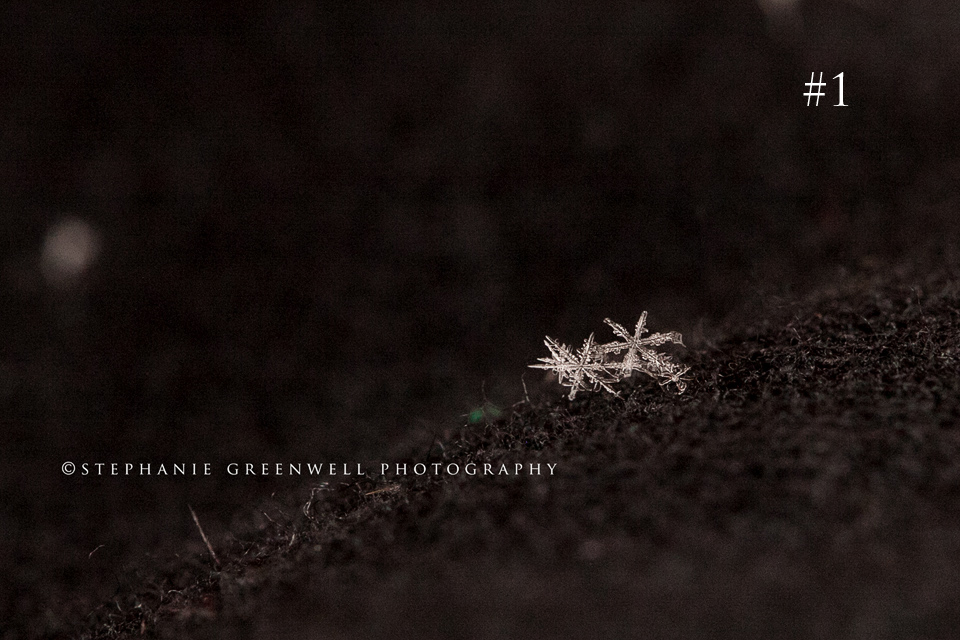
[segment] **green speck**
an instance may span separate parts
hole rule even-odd
[[[489,402],[484,404],[484,405],[473,410],[468,415],[468,422],[471,424],[475,424],[487,418],[496,419],[500,418],[503,414],[501,409]]]

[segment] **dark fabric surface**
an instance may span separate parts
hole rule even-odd
[[[260,521],[221,549],[222,571],[213,570],[207,557],[151,575],[99,611],[99,637],[145,629],[160,637],[507,637],[950,638],[960,622],[960,378],[957,367],[960,291],[955,264],[948,272],[855,277],[803,301],[774,303],[754,321],[735,326],[715,345],[687,354],[696,374],[684,396],[664,392],[654,382],[621,383],[621,397],[581,392],[579,399],[516,404],[503,419],[457,429],[400,462],[458,464],[557,465],[552,476],[390,476],[373,481],[335,483],[313,496],[300,490],[268,504]]]

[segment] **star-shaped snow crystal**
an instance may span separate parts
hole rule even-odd
[[[670,383],[674,383],[677,388],[677,392],[682,394],[686,389],[686,385],[687,379],[683,377],[690,369],[690,367],[676,364],[671,362],[668,367],[660,372],[660,385],[665,386]]]
[[[609,369],[604,361],[603,353],[598,350],[594,342],[594,334],[591,334],[584,343],[580,350],[574,353],[565,345],[560,344],[548,336],[544,340],[552,355],[550,358],[538,358],[542,364],[529,365],[531,367],[551,370],[556,373],[560,384],[571,388],[569,399],[574,399],[578,390],[589,387],[590,391],[601,388],[616,395],[616,391],[607,384],[619,380]]]
[[[683,345],[681,334],[677,332],[661,333],[652,334],[646,337],[641,336],[648,331],[645,327],[648,312],[644,311],[641,316],[632,335],[621,325],[607,318],[604,321],[623,342],[608,343],[599,347],[606,353],[620,353],[623,349],[628,350],[617,367],[623,372],[625,377],[629,377],[636,368],[656,377],[662,372],[671,370],[674,365],[669,355],[657,352],[652,348],[670,342]]]

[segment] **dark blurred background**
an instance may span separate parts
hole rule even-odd
[[[541,374],[525,368],[543,353],[543,335],[577,343],[609,316],[629,325],[646,309],[654,330],[681,330],[696,348],[724,316],[758,297],[796,294],[845,269],[884,269],[923,247],[949,248],[955,239],[960,170],[960,7],[951,1],[605,2],[372,3],[264,2],[256,10],[225,2],[194,9],[177,3],[107,1],[70,5],[39,0],[0,8],[0,410],[2,619],[14,622],[7,634],[58,631],[119,587],[121,570],[151,554],[182,553],[199,543],[185,504],[197,506],[215,536],[229,536],[233,515],[284,484],[279,480],[66,478],[62,461],[113,462],[357,460],[380,456],[402,438],[464,425],[484,406],[489,414],[545,387]],[[811,72],[823,73],[826,95],[816,107],[803,97]],[[838,107],[837,75],[843,71],[845,107]]]

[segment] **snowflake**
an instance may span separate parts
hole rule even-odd
[[[668,367],[661,370],[659,374],[660,379],[659,384],[665,386],[670,383],[674,383],[677,388],[677,392],[682,394],[686,389],[686,385],[687,379],[683,377],[690,369],[690,367],[676,364],[671,362]]]
[[[607,318],[603,321],[624,341],[605,344],[600,347],[606,353],[619,353],[624,349],[628,350],[619,366],[625,376],[631,375],[634,369],[647,370],[651,369],[656,372],[669,369],[672,364],[669,355],[656,352],[651,348],[670,342],[683,345],[681,333],[675,332],[651,334],[645,338],[641,336],[648,331],[645,327],[647,312],[645,311],[641,316],[632,335],[621,325]]]
[[[594,334],[591,334],[578,352],[572,353],[568,347],[558,343],[547,335],[545,343],[553,355],[549,358],[539,358],[542,364],[530,365],[530,367],[553,370],[557,375],[559,384],[571,387],[569,398],[574,399],[578,390],[589,387],[591,391],[601,388],[611,393],[617,394],[608,383],[620,380],[608,367],[598,349],[594,342]]]
[[[674,383],[679,394],[686,390],[686,374],[690,368],[675,362],[669,354],[657,352],[654,348],[669,342],[682,345],[682,336],[679,332],[657,333],[642,337],[648,331],[645,326],[648,313],[644,310],[632,335],[621,325],[607,318],[605,322],[622,341],[596,345],[592,333],[577,353],[572,353],[566,345],[561,345],[548,336],[545,341],[553,357],[539,359],[541,363],[530,367],[553,370],[557,375],[559,384],[571,387],[570,399],[574,399],[577,392],[582,388],[595,391],[601,388],[616,395],[610,384],[629,377],[637,370],[658,380],[662,387]],[[622,351],[627,351],[620,361],[608,360],[610,354],[619,355]]]

